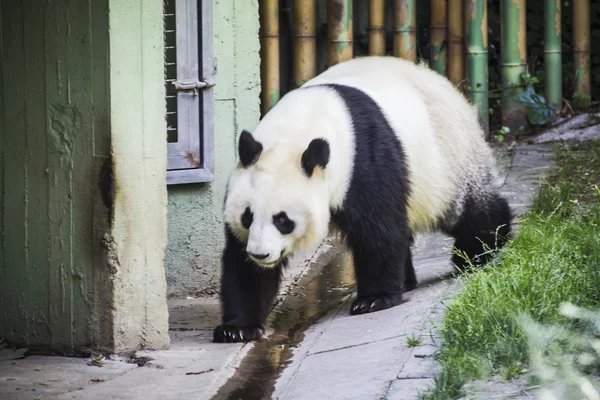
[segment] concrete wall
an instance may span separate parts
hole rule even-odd
[[[0,1],[0,337],[18,345],[48,348],[64,353],[77,353],[91,346],[119,352],[144,347],[163,347],[168,344],[165,276],[163,262],[166,239],[166,179],[165,112],[163,78],[162,2],[143,0],[133,3],[128,0],[57,0],[50,2]]]
[[[110,308],[114,327],[111,347],[120,352],[142,348],[165,348],[169,345],[164,258],[167,236],[166,221],[167,201],[166,178],[167,165],[166,126],[166,111],[164,79],[163,13],[162,2],[154,0],[109,0],[110,52],[110,103],[111,147],[114,176],[113,220],[110,231],[103,239],[110,244],[106,249],[113,276],[113,301]]]
[[[210,183],[168,187],[168,242],[165,260],[169,295],[176,297],[213,293],[218,289],[220,260],[224,237],[222,218],[222,208],[227,178],[234,165],[236,157],[236,140],[241,129],[253,129],[259,121],[260,99],[259,18],[257,0],[216,0],[213,6],[214,52],[217,64],[215,95],[215,180]]]

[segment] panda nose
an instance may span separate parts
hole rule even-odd
[[[248,253],[250,256],[258,260],[262,260],[268,258],[269,256],[269,254],[260,254]]]

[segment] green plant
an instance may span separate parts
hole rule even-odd
[[[540,82],[536,77],[532,77],[528,74],[523,74],[522,78],[526,86],[526,90],[514,96],[515,100],[520,103],[525,105],[528,121],[534,125],[542,125],[550,122],[559,109],[559,104],[547,104],[545,97],[536,93],[533,85]]]
[[[565,302],[560,305],[559,313],[573,322],[577,321],[577,328],[566,328],[560,324],[540,324],[526,314],[521,316],[520,322],[527,335],[530,352],[530,362],[536,378],[540,385],[541,397],[562,398],[572,398],[592,400],[600,400],[600,392],[595,388],[593,376],[597,376],[600,369],[600,340],[597,333],[600,328],[600,312],[575,306],[571,303]]]
[[[573,94],[573,99],[572,103],[575,110],[582,111],[587,111],[589,108],[591,103],[591,99],[590,95],[578,92],[577,92]]]
[[[502,142],[507,134],[510,132],[510,128],[506,127],[507,126],[502,126],[498,131],[496,135],[494,136],[497,141]]]
[[[558,312],[561,303],[569,302],[581,307],[600,307],[600,209],[600,140],[575,144],[564,144],[557,147],[555,157],[558,167],[543,185],[530,210],[520,221],[518,235],[511,239],[495,260],[488,266],[461,277],[463,289],[448,306],[442,328],[443,343],[439,357],[443,370],[436,378],[434,387],[422,394],[423,399],[450,399],[462,396],[463,385],[471,379],[484,379],[492,374],[500,374],[506,379],[513,379],[528,370],[530,362],[530,342],[520,318],[524,313],[537,323],[556,324],[563,329],[581,330],[581,324]]]
[[[422,342],[420,338],[412,336],[413,337],[408,337],[406,343],[408,348],[419,346]]]

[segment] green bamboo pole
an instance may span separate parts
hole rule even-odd
[[[447,23],[446,0],[431,0],[430,26],[431,42],[431,49],[430,53],[431,67],[441,75],[446,76],[447,72]]]
[[[461,87],[465,76],[464,59],[464,34],[463,23],[462,0],[447,0],[448,32],[448,78],[456,87]]]
[[[487,12],[487,0],[464,0],[464,14],[466,45],[466,56],[468,85],[471,101],[477,106],[479,119],[487,138],[489,134],[489,112],[488,89],[488,45]]]
[[[384,7],[385,5],[384,0],[369,0],[369,25],[368,29],[369,33],[369,55],[381,56],[385,55],[385,22]]]
[[[261,80],[262,84],[261,99],[261,112],[263,117],[279,100],[280,96],[279,50],[279,9],[277,0],[261,0],[259,9],[260,13],[261,71]]]
[[[502,89],[502,123],[513,132],[518,131],[520,127],[527,127],[527,122],[525,106],[515,100],[514,96],[522,92],[524,88],[521,76],[527,72],[526,53],[526,0],[501,0],[501,63]]]
[[[573,0],[573,33],[574,55],[575,79],[575,92],[589,96],[591,93],[590,70],[590,0]]]
[[[317,40],[316,35],[315,0],[294,0],[293,18],[294,28],[294,43],[293,47],[294,57],[294,78],[295,86],[299,87],[316,75],[317,67]]]
[[[416,59],[416,0],[394,0],[393,4],[394,24],[394,31],[393,52],[394,56],[410,60],[414,62]]]
[[[544,10],[545,14],[544,39],[545,44],[544,51],[545,73],[545,93],[546,101],[550,104],[556,104],[560,105],[562,101],[562,66],[561,43],[561,0],[545,0]]]
[[[352,0],[329,0],[327,12],[328,14],[328,29],[329,49],[328,55],[329,67],[352,58],[353,56],[353,13]]]

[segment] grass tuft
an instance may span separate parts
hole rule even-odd
[[[520,223],[518,235],[510,241],[491,265],[464,276],[464,289],[452,301],[446,312],[442,330],[443,344],[439,357],[443,370],[435,379],[434,387],[421,395],[422,399],[449,399],[463,397],[462,386],[473,379],[483,379],[497,373],[507,380],[514,379],[528,369],[530,361],[530,346],[522,322],[524,314],[532,323],[557,325],[565,329],[582,330],[584,324],[558,312],[561,303],[570,303],[576,306],[593,309],[600,306],[600,174],[600,140],[578,144],[559,144],[556,153],[557,168],[542,187],[531,208]]]
[[[420,345],[421,345],[422,342],[420,338],[413,336],[407,338],[406,345],[409,348],[416,347]]]

